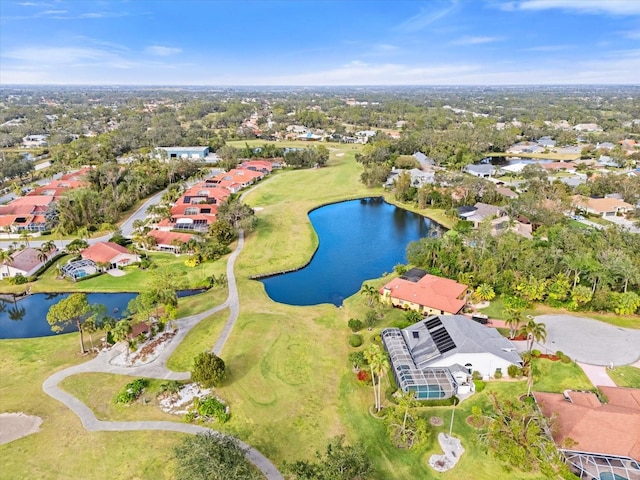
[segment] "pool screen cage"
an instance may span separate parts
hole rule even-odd
[[[568,450],[561,450],[566,460],[570,465],[582,478],[586,478],[600,480],[640,480],[640,464],[635,460],[629,457],[613,456],[609,455]]]
[[[70,262],[66,265],[61,268],[62,275],[75,279],[97,272],[97,266],[95,262],[91,260],[85,259]]]

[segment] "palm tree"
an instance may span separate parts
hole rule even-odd
[[[530,353],[533,348],[534,341],[539,343],[545,341],[547,335],[546,326],[543,322],[538,323],[532,318],[530,318],[527,323],[519,327],[518,333],[527,337],[527,349]]]
[[[37,259],[41,262],[45,264],[48,259],[48,253],[49,252],[45,251],[44,246],[40,248],[36,248],[37,254]]]
[[[20,239],[24,241],[27,247],[30,247],[29,240],[30,237],[31,239],[31,236],[28,231],[23,229],[20,233]]]
[[[515,337],[516,333],[524,319],[522,309],[508,307],[504,310],[507,316],[505,323],[510,329],[510,333],[509,335],[512,340]]]
[[[127,340],[132,330],[131,323],[127,320],[119,320],[114,326],[111,330],[111,336],[114,342],[127,341],[127,357],[128,357],[130,344]]]
[[[41,250],[47,253],[53,252],[53,251],[57,250],[57,249],[53,240],[49,240],[41,245]]]
[[[13,258],[9,250],[0,250],[0,264],[4,265],[6,268],[6,276],[8,277],[10,273],[9,271],[9,267],[13,262]]]
[[[375,406],[377,412],[381,411],[381,379],[388,365],[387,357],[384,351],[377,344],[373,344],[364,351],[364,355],[371,369]]]
[[[366,296],[368,300],[368,305],[369,307],[373,307],[374,303],[378,298],[379,294],[376,288],[370,285],[366,284],[364,284],[361,290],[361,294]]]
[[[489,301],[493,299],[496,295],[492,286],[486,283],[483,283],[479,286],[478,286],[474,293],[477,298],[482,301]]]

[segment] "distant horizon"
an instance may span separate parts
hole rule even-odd
[[[300,89],[311,89],[315,88],[328,89],[351,88],[437,88],[535,88],[556,87],[560,88],[571,87],[631,87],[640,88],[640,82],[636,83],[588,83],[580,84],[576,83],[556,84],[470,84],[363,84],[327,85],[291,85],[229,84],[135,84],[89,84],[42,83],[38,84],[0,84],[0,89],[13,88],[56,87],[68,88],[85,87],[116,88],[125,87],[152,88],[264,88],[277,89],[281,88]]]
[[[355,86],[596,85],[636,85],[640,74],[640,0],[381,0],[373,2],[358,0],[218,0],[214,1],[128,0],[3,0],[0,15],[0,85],[127,85],[344,87]]]

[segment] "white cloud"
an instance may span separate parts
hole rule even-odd
[[[145,48],[145,52],[151,55],[160,56],[169,56],[177,54],[183,51],[179,48],[169,47],[157,45],[152,45]]]
[[[501,37],[476,36],[475,36],[465,36],[450,43],[457,45],[473,45],[491,43],[503,40]]]
[[[565,50],[575,48],[573,45],[561,44],[559,45],[544,45],[531,47],[524,49],[525,51],[552,52]]]
[[[390,44],[379,44],[374,47],[379,51],[382,52],[393,52],[398,50],[399,48],[398,46]]]
[[[411,32],[415,32],[419,31],[442,18],[457,8],[458,0],[451,0],[446,7],[434,11],[432,8],[424,9],[426,8],[421,8],[419,13],[411,17],[395,27],[393,30],[398,31]]]
[[[632,15],[640,15],[640,1],[634,0],[523,0],[517,3],[511,2],[501,5],[503,10],[511,10],[515,9],[524,10],[536,10],[561,9],[578,13],[593,14]]]
[[[640,38],[640,30],[631,30],[629,31],[625,31],[619,32],[622,36],[628,39],[635,40],[639,40]]]

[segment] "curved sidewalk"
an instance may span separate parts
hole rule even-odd
[[[114,357],[114,351],[103,352],[90,361],[56,372],[44,381],[43,389],[48,395],[64,404],[79,417],[85,429],[92,431],[123,431],[146,430],[172,431],[195,434],[210,431],[220,435],[226,435],[214,430],[200,426],[176,422],[160,421],[119,422],[98,420],[92,410],[76,397],[63,390],[57,385],[66,378],[79,373],[98,372],[162,379],[187,380],[191,377],[189,372],[172,372],[165,366],[168,359],[192,328],[205,318],[228,307],[230,312],[220,336],[212,349],[217,355],[222,350],[234,326],[239,314],[239,301],[234,269],[235,262],[244,245],[244,234],[241,230],[236,248],[229,258],[227,266],[227,273],[229,293],[225,302],[204,312],[177,320],[179,326],[177,334],[172,338],[158,357],[145,365],[130,367],[112,365],[109,361]],[[260,470],[268,480],[283,480],[282,475],[270,461],[256,449],[231,436],[246,452],[246,458]]]

